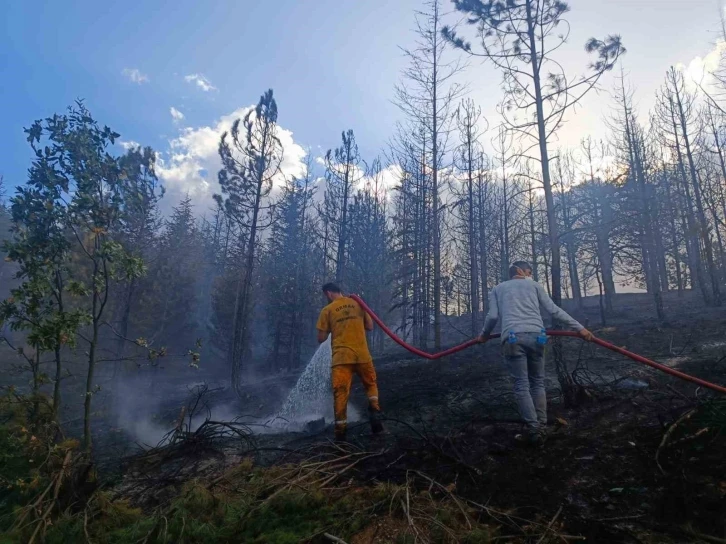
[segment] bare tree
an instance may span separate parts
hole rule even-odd
[[[658,269],[658,264],[654,232],[654,216],[652,208],[652,198],[653,188],[647,175],[648,165],[647,145],[645,139],[645,131],[638,121],[632,101],[632,92],[625,88],[625,78],[621,73],[620,86],[616,94],[617,108],[615,117],[611,123],[614,134],[614,144],[624,165],[628,172],[627,184],[634,198],[634,204],[631,214],[635,222],[641,256],[640,262],[647,292],[653,295],[657,314],[661,319],[665,319]]]
[[[511,212],[513,188],[513,182],[510,170],[516,169],[519,157],[512,151],[513,143],[511,135],[506,130],[504,125],[499,125],[496,139],[492,142],[495,150],[495,157],[501,177],[498,177],[501,194],[500,233],[500,278],[503,282],[509,278],[508,270],[512,255],[510,242],[511,224]]]
[[[424,151],[427,147],[426,131],[421,126],[410,132],[403,127],[399,127],[399,134],[393,144],[391,152],[402,171],[394,206],[394,228],[395,252],[400,262],[398,304],[402,308],[404,316],[402,326],[405,332],[406,323],[410,320],[414,344],[427,348],[432,309],[431,275],[432,249],[432,233],[429,227],[432,214],[429,170]]]
[[[480,266],[482,311],[487,310],[484,306],[488,300],[488,295],[489,267],[488,260],[490,253],[490,246],[488,236],[490,230],[488,227],[489,215],[489,208],[491,205],[491,200],[490,196],[491,190],[488,169],[489,164],[486,155],[482,153],[479,157],[477,168],[476,186],[477,192],[477,214],[475,219],[478,227]]]
[[[706,217],[701,185],[696,169],[694,144],[694,135],[699,129],[696,125],[699,121],[695,107],[695,97],[686,90],[683,73],[671,66],[666,76],[666,80],[659,95],[659,112],[663,133],[668,135],[671,147],[675,155],[686,200],[686,214],[691,232],[699,234],[705,250],[706,263],[711,282],[711,294],[708,293],[705,278],[697,277],[702,274],[698,239],[691,240],[691,258],[699,286],[706,302],[719,306],[721,302],[720,286],[715,264],[709,223]]]
[[[480,108],[476,106],[472,100],[466,100],[461,104],[456,113],[457,126],[459,130],[460,146],[456,149],[454,164],[461,173],[462,189],[458,187],[458,179],[454,181],[453,193],[456,198],[452,211],[458,212],[458,229],[465,239],[464,259],[468,266],[469,291],[468,296],[471,309],[471,335],[478,333],[480,304],[480,281],[479,268],[481,259],[480,254],[482,242],[479,238],[481,225],[477,228],[477,212],[479,207],[477,181],[483,150],[479,141],[480,130],[479,125],[482,120]]]
[[[570,28],[563,16],[569,11],[568,5],[560,0],[454,0],[455,8],[466,15],[468,24],[476,25],[481,51],[475,51],[471,44],[458,36],[454,30],[444,27],[443,34],[447,40],[466,53],[488,59],[503,73],[505,97],[502,108],[508,128],[526,141],[531,142],[531,147],[525,147],[524,154],[534,147],[538,148],[545,196],[552,260],[552,296],[557,304],[561,298],[560,245],[550,171],[548,142],[562,125],[567,112],[576,106],[625,51],[618,36],[609,36],[603,41],[592,38],[586,43],[586,51],[597,54],[597,60],[590,65],[591,74],[577,79],[569,77],[552,55],[566,43]]]
[[[430,0],[425,3],[427,11],[416,11],[416,28],[417,42],[413,48],[402,50],[410,65],[403,72],[404,82],[396,87],[396,102],[414,129],[413,133],[420,134],[420,147],[426,168],[424,172],[430,179],[430,218],[427,222],[427,228],[432,234],[433,297],[434,343],[437,350],[441,345],[442,212],[441,193],[442,183],[441,172],[448,145],[448,135],[451,129],[451,110],[465,89],[453,80],[463,67],[459,60],[447,61],[444,55],[449,44],[441,35],[441,0]]]
[[[604,183],[601,177],[596,178],[595,155],[595,144],[589,137],[582,140],[581,148],[587,166],[586,175],[590,185],[591,198],[587,199],[590,209],[583,215],[593,221],[596,241],[597,260],[599,264],[598,272],[602,279],[605,311],[612,312],[613,308],[613,299],[615,292],[615,285],[612,267],[612,254],[610,244],[610,237],[614,224],[614,217],[611,202],[611,197],[615,188],[610,184]],[[600,143],[599,159],[603,160],[607,154],[604,144]]]
[[[574,206],[572,189],[576,181],[576,170],[572,153],[560,151],[556,161],[555,179],[559,189],[560,215],[563,229],[561,238],[566,250],[566,257],[568,265],[568,273],[573,299],[578,308],[582,308],[582,291],[580,283],[578,264],[578,252],[579,248],[578,238],[575,227],[578,220],[577,211]]]

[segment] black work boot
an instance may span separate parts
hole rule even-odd
[[[546,434],[539,430],[533,431],[528,431],[523,434],[518,434],[514,437],[517,442],[525,446],[530,447],[538,448],[543,446],[546,440]]]
[[[343,426],[335,425],[335,443],[347,443],[347,427]]]
[[[533,432],[528,433],[528,442],[530,446],[535,447],[540,447],[544,445],[546,438],[546,434],[542,430],[538,430]]]
[[[381,421],[382,416],[382,412],[374,410],[369,408],[369,418],[372,434],[376,435],[380,434],[385,430]]]

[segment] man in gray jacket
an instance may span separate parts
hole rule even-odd
[[[483,343],[487,342],[497,323],[501,321],[501,338],[504,357],[514,381],[514,391],[520,416],[527,426],[528,434],[527,439],[534,444],[541,444],[547,420],[547,402],[544,382],[545,374],[544,351],[546,340],[540,308],[544,308],[553,318],[579,333],[587,341],[592,341],[593,335],[578,322],[555,304],[540,284],[532,281],[532,269],[528,262],[518,261],[510,266],[510,280],[501,283],[492,290],[489,297],[489,309],[479,341]]]

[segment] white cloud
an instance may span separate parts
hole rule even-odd
[[[400,184],[403,173],[403,169],[397,164],[382,165],[377,175],[377,180],[363,164],[355,166],[351,175],[354,182],[353,191],[363,190],[369,186],[373,189],[377,181],[379,191],[385,192],[389,197],[393,189]],[[324,168],[327,168],[326,154],[316,154],[314,158],[314,163]],[[325,178],[319,178],[323,180],[320,187],[325,188]],[[316,147],[321,151],[323,151],[320,145]]]
[[[170,113],[174,121],[178,122],[184,119],[184,114],[172,106],[170,109]]]
[[[356,169],[357,173],[353,176],[359,181],[354,188],[356,190],[363,190],[369,187],[372,191],[375,187],[377,182],[378,191],[390,194],[392,189],[400,183],[403,172],[402,168],[398,164],[393,164],[381,169],[377,175],[370,175],[361,169]]]
[[[200,74],[191,74],[184,77],[187,82],[196,84],[200,89],[206,92],[213,91],[217,90],[206,77]]]
[[[380,170],[377,175],[373,175],[360,166],[354,166],[351,176],[354,181],[352,188],[354,192],[365,190],[375,191],[377,185],[378,195],[386,199],[390,199],[394,193],[393,189],[400,184],[403,173],[403,169],[397,164],[392,164]],[[316,183],[320,189],[317,193],[317,197],[322,200],[327,184],[327,180],[323,177],[319,177]],[[321,157],[317,157],[316,162],[322,165],[326,163]]]
[[[122,70],[122,74],[134,83],[139,84],[147,83],[149,80],[148,76],[142,73],[139,69],[135,68],[125,68]]]
[[[700,84],[708,90],[713,81],[710,75],[719,68],[721,60],[726,53],[726,42],[720,40],[714,48],[703,57],[698,56],[693,59],[686,65],[679,63],[676,67],[684,73],[685,82],[690,90],[696,90]]]
[[[392,164],[382,170],[381,174],[381,183],[386,191],[390,191],[395,187],[400,184],[403,173],[403,169],[397,164]]]
[[[220,191],[217,179],[218,173],[222,166],[218,153],[219,142],[223,133],[229,131],[234,121],[243,118],[253,107],[238,108],[228,115],[222,117],[213,126],[189,127],[180,129],[179,135],[170,141],[168,151],[158,156],[157,172],[167,188],[171,200],[180,195],[187,193],[205,203],[197,208],[204,212],[207,204],[211,203],[212,196]],[[294,141],[292,132],[278,126],[278,135],[284,151],[280,174],[273,185],[278,189],[288,177],[305,175],[305,161],[306,151]]]
[[[132,140],[126,141],[122,140],[118,142],[121,147],[125,150],[135,149],[141,147],[141,144]]]

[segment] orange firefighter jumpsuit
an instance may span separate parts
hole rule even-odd
[[[317,330],[332,334],[332,381],[334,398],[335,436],[344,436],[347,428],[347,408],[353,376],[358,375],[366,391],[369,402],[369,411],[372,427],[380,410],[376,373],[366,340],[365,330],[372,327],[372,319],[352,298],[340,297],[329,304],[321,311],[317,324]]]

